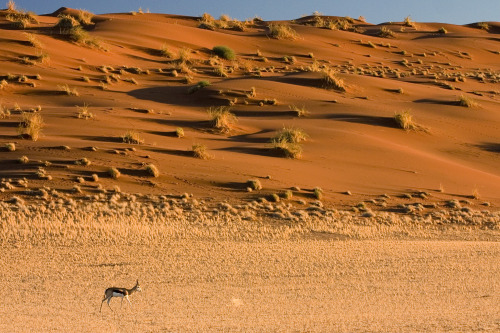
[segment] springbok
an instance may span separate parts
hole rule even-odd
[[[113,287],[106,289],[105,292],[104,297],[101,303],[100,311],[101,313],[102,309],[103,302],[107,300],[107,303],[110,309],[113,311],[111,307],[110,306],[110,300],[114,297],[122,297],[121,306],[123,305],[123,299],[125,298],[128,302],[130,307],[133,308],[129,299],[129,295],[130,295],[137,291],[141,293],[142,290],[139,284],[139,282],[137,279],[136,284],[133,288],[129,289],[125,288]]]

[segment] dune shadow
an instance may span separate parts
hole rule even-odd
[[[240,183],[242,182],[214,182],[213,184],[225,190],[237,192],[240,192],[246,190],[247,186],[246,182]]]
[[[398,127],[393,117],[373,116],[364,115],[348,114],[333,114],[326,117],[325,118],[346,122],[363,124],[386,127],[391,128],[398,128]]]
[[[146,118],[148,119],[142,119],[145,121],[152,122],[157,124],[170,126],[175,127],[183,127],[197,129],[208,129],[211,127],[209,121],[187,120],[164,119],[152,119]],[[157,132],[160,133],[165,133],[163,132]]]
[[[292,117],[296,116],[297,113],[293,111],[288,110],[282,111],[276,111],[254,110],[247,111],[243,110],[232,110],[231,112],[237,116],[238,117]]]
[[[235,142],[256,143],[256,144],[269,143],[269,138],[267,137],[255,137],[256,135],[270,133],[268,132],[272,132],[272,130],[261,130],[261,131],[253,133],[229,136],[226,140],[228,139]]]
[[[274,157],[279,156],[276,152],[269,148],[249,147],[227,147],[223,148],[217,149],[223,151],[227,151],[245,154],[252,155],[257,155],[270,157]]]
[[[23,138],[19,135],[0,135],[0,139],[9,140],[13,140]]]
[[[194,157],[194,155],[192,151],[184,150],[173,149],[163,148],[145,148],[145,150],[153,152],[178,156],[189,157]]]
[[[206,89],[202,89],[194,94],[188,94],[188,86],[163,86],[159,87],[153,87],[137,89],[127,92],[127,94],[138,99],[144,100],[148,100],[161,103],[186,106],[214,106],[225,105],[223,99],[214,97],[212,92]]]
[[[147,133],[155,135],[170,137],[177,137],[177,132],[175,131],[146,131]]]
[[[459,102],[455,101],[446,101],[435,99],[431,99],[427,98],[425,99],[419,99],[412,101],[415,103],[431,104],[444,105],[456,106],[459,105]]]
[[[9,121],[7,122],[4,121],[0,122],[0,127],[15,128],[17,128],[19,126],[19,122],[15,122]]]
[[[83,140],[92,141],[108,142],[117,143],[123,143],[123,139],[121,137],[117,137],[99,136],[83,136],[79,135],[81,136],[73,136],[71,137],[78,138],[79,138]]]
[[[482,143],[474,146],[481,149],[485,151],[496,153],[500,153],[500,143],[487,142],[483,142],[485,143]]]

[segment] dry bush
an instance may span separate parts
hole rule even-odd
[[[84,30],[81,26],[77,26],[75,27],[70,29],[68,33],[67,34],[70,40],[76,43],[83,45],[87,47],[103,50],[105,50],[105,49],[101,44],[99,40],[95,38],[90,36],[86,30]]]
[[[43,44],[38,40],[36,35],[32,33],[24,33],[24,35],[28,41],[29,45],[30,45],[36,48],[42,48],[43,46]]]
[[[413,21],[412,21],[410,16],[406,16],[404,20],[403,25],[407,27],[414,27],[414,28],[416,27],[416,23]]]
[[[293,111],[297,117],[301,117],[305,116],[310,113],[309,112],[303,104],[301,107],[294,105],[289,105],[289,109]]]
[[[260,190],[262,189],[262,185],[260,181],[257,179],[250,179],[246,181],[246,186],[252,189],[253,190]]]
[[[175,133],[176,137],[181,138],[183,138],[185,135],[183,128],[179,127],[177,127],[175,131]]]
[[[378,33],[376,34],[380,37],[386,38],[390,38],[395,37],[395,35],[393,31],[386,27],[381,27]]]
[[[341,92],[345,92],[346,88],[343,80],[337,77],[335,72],[334,70],[325,68],[321,72],[323,77],[322,79],[324,88],[329,89],[333,89]]]
[[[315,187],[313,190],[313,195],[316,199],[321,200],[323,196],[323,190],[319,187]]]
[[[163,44],[161,48],[160,47],[160,52],[161,56],[168,58],[172,58],[174,54],[170,51],[167,45],[168,44]]]
[[[478,22],[477,24],[476,22],[476,27],[483,30],[488,31],[489,31],[490,27],[488,23],[484,22]]]
[[[187,48],[183,48],[178,51],[178,57],[177,62],[181,64],[189,64],[191,61],[191,49]]]
[[[55,28],[58,28],[61,34],[69,34],[71,30],[72,29],[80,25],[80,24],[73,16],[69,15],[62,14],[58,16],[59,20],[55,26]]]
[[[87,25],[93,25],[94,23],[92,21],[94,14],[86,10],[80,9],[79,9],[76,17],[80,24]]]
[[[284,24],[270,24],[269,27],[269,31],[272,38],[279,39],[286,39],[293,40],[299,37],[297,33],[293,28],[288,25]]]
[[[207,148],[205,145],[199,144],[193,144],[192,147],[193,156],[197,158],[206,160],[211,158],[211,155],[207,152]]]
[[[157,167],[153,164],[147,164],[145,168],[146,172],[151,176],[154,177],[158,177],[160,176],[160,172]]]
[[[204,29],[211,30],[215,30],[217,26],[214,17],[207,13],[204,13],[201,18],[200,18],[198,27]]]
[[[288,158],[300,158],[302,154],[302,148],[300,142],[307,140],[308,136],[303,130],[296,128],[287,128],[285,127],[277,133],[271,140],[272,148],[278,152],[281,155]]]
[[[200,81],[195,85],[191,87],[188,89],[188,93],[191,94],[196,92],[201,89],[205,87],[210,86],[211,82],[207,80],[203,80],[201,81]]]
[[[9,118],[11,115],[11,111],[7,108],[0,104],[0,119]]]
[[[114,167],[110,167],[107,171],[108,175],[112,178],[114,179],[118,179],[121,175],[120,171],[116,168]]]
[[[128,130],[121,138],[124,143],[135,144],[140,144],[144,143],[144,140],[143,140],[138,132],[133,130]]]
[[[467,96],[463,95],[461,95],[458,99],[458,105],[460,106],[469,108],[478,106],[478,104],[471,98]]]
[[[29,163],[29,158],[26,156],[24,155],[22,156],[18,159],[19,164],[20,163],[21,164],[25,164]]]
[[[211,107],[207,110],[210,120],[212,127],[222,132],[226,132],[230,131],[232,125],[237,122],[237,118],[234,114],[230,112],[230,107],[226,106],[220,106],[218,107]]]
[[[14,152],[16,150],[16,146],[15,143],[6,143],[5,145],[5,149],[10,152]]]
[[[424,128],[416,123],[408,110],[406,110],[400,113],[396,113],[394,116],[394,119],[397,125],[401,128],[407,131],[414,130],[424,130]]]
[[[79,96],[79,94],[75,87],[73,89],[67,84],[64,85],[58,85],[59,90],[67,95],[72,96]]]
[[[223,63],[220,63],[219,66],[215,67],[213,71],[215,75],[222,77],[228,77],[228,73]]]
[[[77,118],[78,117],[79,119],[83,119],[87,120],[95,118],[94,117],[93,112],[92,114],[89,110],[89,105],[85,103],[84,104],[84,105],[80,107],[81,106],[76,106],[78,110]]]
[[[438,31],[438,33],[445,34],[449,33],[448,32],[447,29],[446,29],[443,27],[441,27]]]
[[[6,16],[5,15],[6,20],[11,22],[12,27],[15,29],[25,29],[31,24],[37,24],[39,23],[36,17],[35,16],[36,14],[32,12],[19,11],[14,9],[13,11],[8,10],[8,12]]]
[[[8,86],[8,81],[4,79],[0,81],[0,90],[2,90],[6,87]],[[1,118],[1,114],[0,116]]]
[[[44,125],[42,116],[38,113],[32,113],[22,112],[22,119],[18,127],[18,131],[20,135],[29,137],[31,140],[36,141],[38,140],[41,130]]]

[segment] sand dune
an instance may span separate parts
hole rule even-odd
[[[226,191],[216,184],[243,182],[252,177],[263,178],[265,195],[295,186],[305,188],[322,187],[326,203],[348,205],[385,193],[396,196],[413,191],[433,192],[439,201],[470,196],[475,191],[481,196],[470,205],[500,204],[499,146],[499,100],[498,23],[488,22],[489,31],[474,24],[464,26],[436,23],[404,22],[375,25],[355,20],[349,21],[346,30],[317,27],[344,18],[311,16],[287,22],[297,33],[297,39],[279,39],[271,38],[267,22],[256,20],[243,25],[244,31],[218,27],[211,30],[199,28],[199,18],[160,14],[111,14],[94,16],[85,29],[100,46],[89,47],[82,42],[72,42],[56,25],[61,14],[78,16],[79,10],[62,8],[50,15],[39,16],[23,30],[8,20],[9,11],[0,12],[1,75],[7,82],[0,92],[1,103],[11,114],[0,120],[2,143],[16,142],[16,152],[1,151],[1,177],[15,179],[26,175],[30,187],[72,188],[78,176],[102,172],[112,166],[132,171],[139,169],[143,163],[155,163],[162,174],[151,181],[130,171],[117,181],[102,176],[100,181],[105,188],[119,185],[125,192],[184,193],[235,200],[254,198],[256,194],[243,191]],[[270,138],[285,125],[300,128],[309,134],[300,159],[281,158],[271,151]],[[38,141],[18,138],[17,126],[22,113],[39,106],[45,125]],[[220,134],[211,130],[206,110],[209,106],[228,105],[239,120],[228,133]],[[408,109],[423,131],[404,131],[395,123],[394,115]],[[323,69],[331,69],[345,84],[346,92],[325,88],[322,79]],[[216,45],[226,45],[236,52],[235,60],[214,59],[212,49]],[[213,158],[208,160],[196,160],[189,152],[194,142],[205,145]],[[138,130],[145,143],[138,145],[122,143],[120,137],[129,129]],[[53,176],[50,182],[33,176],[42,161],[53,162],[44,168]],[[90,120],[77,119],[77,107],[86,104],[94,117]],[[93,163],[88,168],[71,166],[70,160],[86,157]],[[201,80],[209,80],[211,85],[189,95],[187,90]],[[290,105],[303,106],[309,111],[305,117],[297,117]],[[457,103],[461,95],[473,100],[475,107],[462,107]],[[79,96],[67,96],[60,88],[64,85],[77,90]],[[183,49],[189,58],[184,67],[177,61]],[[185,137],[180,139],[173,136],[177,127],[183,127]],[[21,166],[15,161],[24,154],[31,162]],[[382,28],[392,31],[390,38],[378,37]],[[30,33],[41,44],[32,46],[25,33]],[[0,194],[4,200],[19,192],[7,190]],[[220,66],[228,72],[226,77],[218,76],[215,71]],[[171,57],[161,56],[162,46],[167,47]],[[55,149],[61,146],[70,146],[70,150]],[[247,94],[254,87],[256,97]],[[400,204],[402,200],[394,199],[393,206]],[[346,199],[344,191],[354,194]],[[68,163],[63,169],[55,164]]]

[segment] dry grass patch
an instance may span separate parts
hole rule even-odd
[[[179,138],[183,138],[185,135],[183,128],[179,127],[177,127],[175,131],[175,136]]]
[[[43,46],[43,45],[38,39],[36,35],[32,33],[24,33],[24,35],[28,41],[29,45],[30,45],[36,48],[42,48]]]
[[[18,127],[18,131],[20,135],[29,137],[33,141],[37,141],[39,137],[44,124],[42,116],[38,113],[32,113],[22,112],[22,119]]]
[[[18,159],[19,164],[20,163],[21,164],[25,164],[29,163],[29,158],[26,156],[24,155],[22,156]]]
[[[144,143],[144,139],[142,139],[139,133],[139,132],[132,130],[128,130],[125,134],[121,136],[122,140],[124,143],[135,144],[140,144]]]
[[[223,59],[230,60],[234,60],[236,57],[234,50],[226,46],[215,46],[212,50],[216,55]]]
[[[298,38],[298,35],[296,31],[290,26],[286,24],[270,24],[269,27],[269,32],[272,38],[279,39],[283,39],[294,40]]]
[[[237,121],[237,117],[229,111],[231,110],[229,106],[220,106],[218,107],[210,107],[207,111],[210,118],[210,122],[212,127],[222,132],[229,132],[231,128]]]
[[[262,189],[262,185],[260,181],[257,179],[249,179],[248,181],[247,179],[246,186],[249,188],[253,190],[260,190]]]

